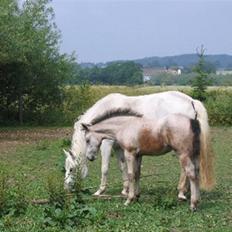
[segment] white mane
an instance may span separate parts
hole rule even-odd
[[[71,149],[78,158],[83,165],[86,163],[86,158],[85,154],[86,150],[86,145],[85,140],[84,133],[82,130],[81,123],[85,123],[89,124],[95,117],[110,109],[113,109],[115,105],[119,108],[124,106],[123,103],[125,101],[120,100],[125,98],[126,96],[121,94],[115,93],[111,94],[110,94],[96,102],[93,106],[84,113],[74,125],[74,132],[72,138],[72,140]]]

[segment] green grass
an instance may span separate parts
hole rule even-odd
[[[127,207],[123,205],[125,199],[117,198],[106,200],[93,198],[91,195],[98,187],[100,180],[100,157],[94,162],[89,163],[89,176],[85,181],[83,187],[89,189],[89,194],[88,192],[83,196],[86,206],[95,209],[93,214],[85,217],[81,220],[77,226],[68,229],[64,229],[56,225],[48,227],[44,225],[44,209],[46,206],[29,204],[25,213],[16,216],[9,214],[0,218],[0,232],[20,231],[24,232],[55,231],[171,231],[176,232],[183,231],[231,231],[232,225],[232,152],[231,148],[232,134],[232,128],[213,128],[213,143],[216,156],[215,160],[216,178],[217,184],[213,191],[209,192],[202,192],[202,198],[198,212],[192,213],[189,209],[189,202],[178,202],[176,189],[179,175],[179,165],[177,159],[171,153],[165,156],[155,157],[143,157],[142,177],[153,173],[153,176],[141,179],[141,196],[140,201]],[[34,144],[24,145],[12,151],[0,153],[0,163],[1,171],[7,173],[8,186],[15,186],[15,182],[23,184],[23,191],[27,200],[48,198],[47,185],[49,176],[56,176],[57,180],[63,182],[63,174],[62,170],[64,159],[62,152],[62,147],[68,143],[60,138],[52,141],[46,140]],[[110,166],[108,194],[116,195],[120,193],[122,186],[121,177],[116,160],[113,156]]]

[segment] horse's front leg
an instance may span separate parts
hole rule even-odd
[[[101,183],[98,190],[94,193],[95,196],[99,196],[101,194],[105,192],[107,184],[107,179],[109,167],[110,158],[111,154],[111,150],[114,142],[111,140],[103,140],[102,143],[101,148],[100,146],[102,160],[101,161]]]
[[[135,152],[130,152],[126,150],[125,151],[125,157],[127,165],[128,173],[129,187],[129,191],[127,199],[125,203],[123,204],[127,206],[129,204],[136,198],[135,193],[135,170],[136,160],[136,156]]]
[[[126,196],[128,195],[129,185],[128,176],[127,165],[125,160],[124,151],[120,148],[119,147],[116,151],[118,162],[120,169],[122,173],[123,185],[123,189],[121,193],[122,195]]]

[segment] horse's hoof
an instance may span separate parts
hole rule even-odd
[[[187,198],[185,197],[178,197],[178,199],[180,202],[187,201]]]
[[[125,203],[123,204],[126,206],[128,206],[131,202],[132,201],[127,199]]]
[[[191,210],[193,213],[197,211],[197,208],[195,207],[191,207]]]
[[[181,201],[186,201],[187,199],[185,195],[183,194],[179,194],[178,196],[178,200]]]
[[[128,195],[128,192],[126,190],[122,190],[121,195],[126,196]]]
[[[192,212],[196,212],[197,211],[197,207],[195,206],[191,206],[190,209]]]
[[[92,195],[95,196],[99,196],[105,191],[99,190],[97,191]]]

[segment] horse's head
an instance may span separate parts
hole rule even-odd
[[[64,188],[69,191],[71,191],[74,186],[76,179],[77,172],[80,171],[81,177],[84,178],[88,175],[87,174],[88,170],[86,165],[82,166],[80,161],[74,153],[74,152],[70,150],[68,151],[64,150],[65,156],[66,156],[65,165],[65,171]]]
[[[102,136],[100,136],[100,134],[95,132],[90,129],[91,126],[90,126],[86,124],[82,124],[83,129],[85,132],[86,150],[86,156],[88,159],[88,160],[92,161],[96,159],[98,151],[102,141]]]

